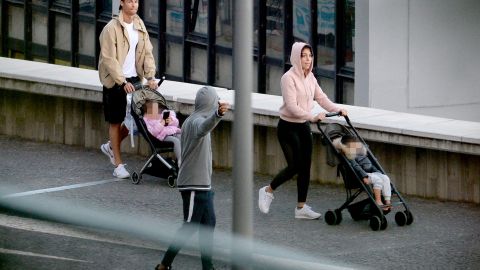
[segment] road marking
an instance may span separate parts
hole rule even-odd
[[[92,263],[89,261],[81,260],[68,258],[64,257],[60,257],[42,254],[15,250],[6,249],[0,248],[0,253],[7,254],[19,255],[26,256],[38,257],[52,259],[70,261],[88,263]]]
[[[113,182],[117,182],[126,180],[128,179],[122,179],[114,178],[116,179],[112,179],[97,181],[89,182],[85,183],[70,185],[57,187],[44,189],[30,191],[11,194],[3,196],[3,198],[10,198],[26,196],[38,194],[45,193],[60,191],[71,189],[80,188],[84,187],[97,185],[109,183]]]

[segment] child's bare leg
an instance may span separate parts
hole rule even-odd
[[[383,205],[383,203],[381,199],[381,189],[373,188],[373,191],[376,204],[377,204],[381,206]]]

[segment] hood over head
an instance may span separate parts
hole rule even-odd
[[[310,45],[306,43],[302,42],[295,42],[292,46],[290,58],[290,61],[294,70],[294,72],[298,75],[303,77],[303,71],[301,63],[301,56],[302,50],[306,47],[310,48],[310,50],[313,54],[313,51]],[[312,64],[310,66],[309,71],[310,73],[313,69],[313,58],[312,60]]]
[[[212,112],[218,108],[218,104],[219,98],[216,91],[213,87],[208,86],[204,86],[197,92],[195,102],[195,108],[193,114],[200,114],[203,116],[209,116]]]

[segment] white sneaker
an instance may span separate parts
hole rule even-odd
[[[115,166],[116,165],[115,162],[114,155],[110,145],[110,141],[106,142],[108,143],[102,144],[100,148],[103,153],[108,157],[109,157],[111,164]]]
[[[319,219],[321,216],[321,214],[313,211],[310,206],[309,207],[306,203],[302,209],[295,208],[295,218],[300,219]]]
[[[114,169],[113,176],[114,176],[121,179],[125,178],[129,178],[130,176],[129,172],[125,169],[125,165],[127,164],[120,164]]]
[[[273,194],[266,191],[267,186],[263,187],[264,188],[259,189],[259,192],[258,205],[261,212],[266,214],[269,212],[269,208],[271,203],[274,198]]]

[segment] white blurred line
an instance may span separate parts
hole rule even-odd
[[[51,259],[62,260],[79,262],[90,263],[89,261],[73,259],[69,258],[53,256],[35,253],[22,251],[16,250],[12,250],[0,248],[0,253],[17,255],[28,256],[46,258]]]
[[[70,185],[51,188],[36,190],[30,191],[11,194],[2,197],[5,198],[9,198],[26,196],[44,193],[54,192],[59,191],[78,188],[109,183],[113,182],[117,182],[126,180],[128,179],[120,179],[117,178],[113,179],[105,180],[90,182],[79,184]]]

